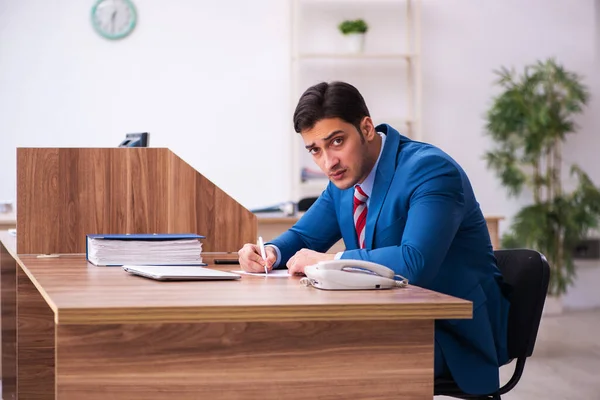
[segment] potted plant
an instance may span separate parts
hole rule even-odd
[[[486,115],[486,130],[495,143],[495,148],[485,154],[487,166],[493,169],[511,196],[518,196],[525,187],[531,191],[533,203],[525,206],[516,214],[508,232],[502,237],[502,247],[507,248],[525,247],[537,250],[546,256],[551,269],[549,294],[559,300],[572,282],[575,275],[572,252],[576,244],[587,235],[590,230],[597,227],[600,219],[600,190],[580,167],[574,164],[570,166],[570,174],[563,174],[562,147],[568,136],[578,131],[573,117],[583,111],[588,99],[588,89],[583,85],[581,77],[574,73],[566,70],[552,58],[525,67],[524,72],[520,75],[503,67],[495,73],[499,76],[497,83],[503,90],[495,97]],[[573,191],[564,190],[563,179],[571,178]]]
[[[361,53],[364,49],[364,39],[365,35],[368,30],[368,26],[366,22],[362,19],[358,19],[354,20],[346,20],[342,22],[337,27],[346,39],[347,46],[347,50],[352,53]]]

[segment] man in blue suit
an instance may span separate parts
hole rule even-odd
[[[462,390],[468,393],[481,394],[494,392],[499,386],[499,367],[507,362],[506,333],[509,304],[501,274],[498,270],[485,220],[465,172],[450,156],[434,146],[408,139],[386,124],[374,126],[363,97],[354,86],[341,82],[319,83],[310,88],[301,96],[294,115],[294,126],[317,165],[330,178],[330,183],[317,200],[292,228],[271,242],[267,249],[267,268],[288,268],[290,273],[302,274],[305,266],[336,258],[366,260],[384,265],[405,277],[414,285],[468,300],[473,303],[473,318],[469,320],[439,320],[435,326],[435,377],[452,376]],[[264,263],[255,244],[247,244],[239,252],[240,266],[247,271],[264,271]],[[342,237],[347,250],[336,254],[325,253]]]

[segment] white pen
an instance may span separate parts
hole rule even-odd
[[[261,236],[259,236],[258,240],[262,258],[263,258],[264,262],[264,266],[265,274],[268,274],[267,263],[267,258],[264,244],[263,240]]]

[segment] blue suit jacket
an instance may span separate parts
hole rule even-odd
[[[377,131],[388,135],[377,170],[367,216],[365,239],[365,249],[359,249],[352,216],[353,188],[341,190],[330,183],[327,188],[305,214],[291,229],[272,241],[281,251],[281,266],[302,247],[324,253],[342,237],[347,248],[342,258],[367,260],[387,266],[408,279],[412,284],[473,302],[473,318],[469,320],[436,320],[435,331],[436,346],[440,347],[452,376],[463,391],[476,394],[492,392],[499,387],[498,367],[507,362],[506,339],[509,302],[502,293],[505,287],[495,259],[486,223],[465,172],[451,157],[432,145],[413,141],[401,135],[390,126],[385,124],[377,127]]]

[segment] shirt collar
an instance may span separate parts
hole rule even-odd
[[[377,132],[382,139],[381,148],[376,162],[366,179],[359,185],[365,194],[370,198],[372,192],[377,169],[385,143],[386,139],[386,135],[379,132]]]

